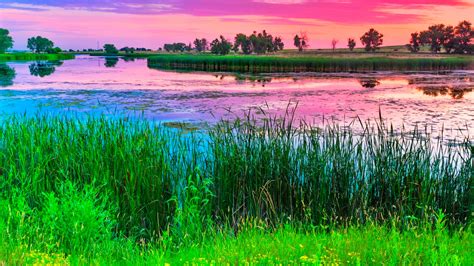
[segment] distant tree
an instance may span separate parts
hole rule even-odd
[[[454,50],[455,53],[463,54],[464,53],[470,53],[474,52],[472,49],[471,39],[474,38],[474,30],[472,30],[472,26],[471,22],[465,20],[465,21],[460,22],[454,29],[455,37],[457,41]]]
[[[246,35],[242,33],[240,33],[236,35],[234,39],[234,44],[233,49],[236,53],[237,52],[240,50],[245,54],[251,54],[253,51],[252,42],[251,44],[250,38]]]
[[[454,50],[457,45],[457,41],[458,41],[455,37],[454,31],[454,27],[450,26],[446,26],[444,30],[444,35],[442,43],[444,50],[445,48],[446,53],[450,53]]]
[[[301,52],[308,47],[308,38],[306,33],[302,33],[299,35],[295,35],[294,40],[294,46],[298,48],[299,52]]]
[[[195,39],[194,43],[194,47],[197,52],[203,52],[207,50],[208,48],[208,43],[206,39],[204,38],[202,39]]]
[[[62,52],[62,49],[58,47],[53,47],[55,48],[48,48],[46,51],[46,53],[51,54],[58,54]]]
[[[273,46],[274,51],[280,51],[284,49],[284,44],[281,38],[282,37],[275,37],[275,39],[273,41]]]
[[[371,28],[370,30],[363,35],[360,39],[365,48],[366,51],[370,51],[375,52],[383,43],[383,34],[381,34],[377,31],[375,29]]]
[[[45,52],[49,49],[50,49],[54,47],[54,43],[50,40],[46,38],[39,36],[35,37],[33,37],[28,39],[27,44],[27,48],[31,50],[36,53],[40,53]]]
[[[332,39],[331,44],[333,52],[335,51],[337,44],[339,41],[336,39]]]
[[[414,32],[416,33],[412,33],[411,36],[409,44],[406,45],[409,51],[413,53],[415,53],[419,52],[421,44],[420,35],[418,32]]]
[[[231,43],[228,41],[221,35],[219,39],[215,39],[211,44],[211,52],[214,54],[224,55],[229,54],[232,48],[232,43]]]
[[[426,31],[422,31],[420,34],[420,39],[422,44],[425,45],[429,45],[432,53],[437,53],[441,51],[441,49],[445,43],[445,25],[443,24],[439,24],[431,26]]]
[[[233,50],[236,52],[242,51],[242,53],[247,54],[255,53],[260,54],[270,52],[274,52],[284,49],[284,44],[280,37],[274,37],[266,32],[266,30],[259,33],[255,31],[249,36],[242,33],[237,34],[234,39],[234,43]]]
[[[184,43],[181,42],[179,43],[165,44],[163,48],[168,52],[183,52],[187,49],[187,45]]]
[[[135,52],[136,49],[132,47],[127,47],[129,46],[125,47],[124,47],[119,50],[126,53],[126,54],[130,54]]]
[[[13,38],[9,35],[9,31],[6,29],[0,28],[0,54],[7,52],[5,51],[13,47],[13,42],[14,44]]]
[[[184,47],[186,49],[184,50],[188,52],[192,51],[192,45],[190,42],[188,45]]]
[[[106,54],[118,54],[119,51],[117,49],[114,44],[105,44],[103,47],[104,50]]]
[[[348,41],[348,46],[350,51],[353,51],[356,45],[356,43],[354,39],[353,38],[349,38]]]

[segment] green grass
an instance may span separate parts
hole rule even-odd
[[[60,60],[66,60],[73,59],[76,57],[72,54],[46,54],[24,53],[8,53],[6,54],[0,54],[0,62],[19,61],[26,61],[47,60],[53,60],[51,61]]]
[[[0,245],[0,262],[8,265],[39,264],[54,263],[58,264],[135,265],[217,265],[241,264],[260,265],[276,264],[293,265],[319,265],[334,264],[365,265],[369,264],[410,265],[472,265],[474,261],[471,253],[474,241],[472,229],[461,230],[451,234],[441,228],[433,230],[425,228],[408,230],[402,232],[383,226],[372,225],[324,232],[318,229],[303,231],[288,225],[272,232],[256,228],[248,228],[237,236],[223,232],[208,237],[202,242],[176,250],[171,250],[167,247],[136,244],[128,240],[110,240],[100,246],[94,254],[86,256],[76,253],[68,254],[43,252],[24,246]]]
[[[225,56],[203,55],[159,55],[147,58],[149,68],[168,69],[175,69],[205,71],[220,71],[243,72],[260,73],[283,72],[354,72],[377,71],[435,71],[461,69],[474,69],[474,61],[472,57],[445,57],[441,58],[427,57],[422,58],[418,57],[392,58],[394,57],[354,57],[350,56],[344,57],[312,56],[253,56],[231,55]]]
[[[22,264],[32,256],[48,260],[93,261],[105,263],[115,260],[125,260],[129,262],[173,262],[180,264],[179,259],[199,261],[199,257],[211,260],[270,262],[296,262],[304,256],[311,261],[327,260],[354,263],[376,261],[418,263],[449,261],[462,263],[473,261],[464,247],[472,245],[471,219],[473,166],[472,162],[473,146],[469,138],[456,145],[447,145],[441,140],[434,140],[420,129],[397,132],[381,123],[360,123],[358,131],[331,125],[319,128],[293,122],[291,113],[283,117],[254,120],[251,115],[235,121],[224,121],[203,131],[182,130],[141,120],[98,117],[81,118],[40,115],[33,117],[20,116],[4,117],[0,123],[0,263]],[[290,255],[283,256],[283,250],[291,250]],[[257,252],[269,255],[262,258]]]

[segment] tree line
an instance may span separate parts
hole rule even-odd
[[[431,53],[439,53],[443,48],[446,53],[466,54],[474,52],[474,47],[470,40],[474,37],[474,33],[471,22],[464,20],[454,27],[452,26],[441,24],[432,25],[426,30],[419,32],[411,33],[410,43],[406,45],[409,50],[414,53],[419,52],[422,46],[429,46]]]
[[[281,37],[275,37],[264,30],[261,32],[254,31],[249,35],[242,33],[236,34],[232,43],[222,35],[210,42],[204,38],[196,38],[193,43],[186,44],[182,42],[172,43],[165,44],[160,50],[164,50],[168,52],[189,52],[193,50],[200,52],[204,52],[209,51],[214,54],[225,55],[231,52],[247,54],[262,54],[276,52],[284,49],[285,46]],[[441,24],[432,25],[426,30],[418,32],[412,33],[409,42],[406,46],[409,51],[415,53],[419,52],[423,46],[428,46],[431,53],[438,53],[444,50],[446,53],[469,54],[474,53],[474,45],[470,42],[474,36],[471,22],[465,20],[461,22],[456,26],[452,26]],[[27,48],[36,53],[58,53],[62,51],[59,47],[55,47],[54,42],[41,36],[28,38],[27,44]],[[380,48],[383,44],[383,35],[372,27],[359,38],[366,52],[374,52]],[[13,46],[14,41],[7,29],[0,28],[0,53],[4,53]],[[127,53],[133,53],[136,51],[151,51],[151,49],[142,48],[124,47],[119,50],[112,44],[104,44],[103,51],[107,54],[117,54],[121,51]],[[294,46],[301,52],[309,47],[309,39],[307,33],[301,33],[294,36],[293,41]],[[348,38],[347,46],[351,52],[356,46],[356,42],[354,38]],[[334,39],[331,42],[332,49],[335,51],[338,40]]]
[[[55,47],[54,42],[47,38],[40,36],[35,36],[37,37],[32,37],[27,40],[27,48],[31,50],[32,52],[37,53],[47,53],[54,54],[62,52],[62,49],[58,47]],[[5,53],[9,49],[13,47],[14,41],[10,34],[9,30],[0,28],[0,54]]]

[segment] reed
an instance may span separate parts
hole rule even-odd
[[[71,182],[81,189],[91,186],[97,190],[97,198],[105,200],[112,209],[117,222],[114,228],[115,234],[150,239],[161,236],[163,231],[173,225],[186,223],[176,218],[177,212],[186,213],[188,197],[203,198],[194,209],[217,224],[235,226],[247,218],[256,218],[266,221],[270,227],[289,220],[309,224],[334,225],[363,224],[369,221],[385,223],[397,219],[401,227],[415,219],[425,220],[438,210],[444,211],[449,226],[465,225],[469,223],[473,172],[472,143],[468,138],[458,145],[445,145],[441,140],[435,141],[426,132],[418,129],[396,132],[380,122],[375,124],[361,122],[358,131],[333,125],[317,128],[301,123],[296,124],[290,115],[256,120],[249,113],[246,118],[233,121],[223,121],[202,132],[184,132],[137,119],[113,119],[102,117],[81,118],[40,115],[35,117],[15,116],[4,119],[0,124],[0,195],[4,200],[13,199],[14,193],[20,193],[30,209],[43,209],[45,202],[44,193],[59,193],[66,182]],[[189,192],[191,186],[204,193]]]
[[[148,58],[148,67],[160,69],[169,69],[192,70],[200,71],[258,73],[287,72],[356,72],[379,71],[439,71],[461,69],[474,69],[474,63],[472,58],[466,57],[426,58],[401,58],[379,57],[295,57],[269,56],[239,56],[233,55],[225,56],[203,55],[159,55]]]

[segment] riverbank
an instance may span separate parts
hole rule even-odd
[[[6,54],[0,54],[0,62],[21,61],[46,61],[67,60],[74,59],[76,55],[72,54],[47,54],[25,53],[8,53]]]
[[[147,58],[149,68],[222,72],[261,73],[310,72],[357,72],[380,71],[434,71],[457,70],[470,70],[474,69],[474,57],[466,56],[451,56],[438,58],[430,57],[396,57],[384,56],[380,57],[370,56],[353,56],[342,54],[342,56],[272,56],[238,55],[219,56],[211,55],[160,55]]]

